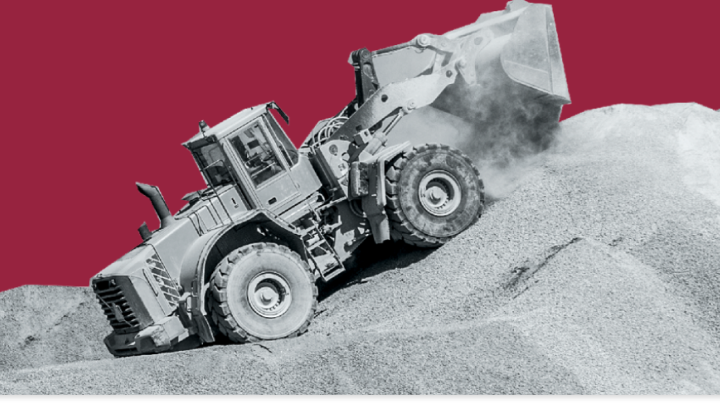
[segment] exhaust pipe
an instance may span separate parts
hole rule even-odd
[[[139,191],[144,195],[149,198],[160,220],[160,229],[170,225],[174,220],[163,197],[162,196],[158,187],[137,182],[136,185]]]

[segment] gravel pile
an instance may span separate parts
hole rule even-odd
[[[361,269],[324,289],[316,318],[307,334],[295,339],[240,346],[215,346],[192,351],[134,358],[85,361],[34,368],[0,371],[0,393],[108,393],[387,394],[720,394],[720,131],[720,116],[714,111],[692,103],[652,107],[621,105],[589,111],[563,122],[552,147],[540,155],[520,161],[511,187],[516,191],[490,205],[478,224],[440,249],[432,251],[413,250],[399,245],[366,246]],[[67,316],[68,321],[91,328],[106,325],[99,312],[90,317]],[[97,356],[105,355],[100,336],[93,347]],[[52,350],[66,349],[73,345],[56,344]],[[25,339],[27,331],[12,339]]]
[[[11,369],[32,368],[53,364],[102,359],[111,357],[101,340],[111,331],[95,300],[90,288],[50,286],[26,285],[0,294],[0,321],[3,326],[0,330],[0,372]]]

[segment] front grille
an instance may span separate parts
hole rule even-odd
[[[178,304],[180,296],[177,285],[167,272],[164,265],[160,260],[157,254],[154,254],[151,258],[146,260],[147,263],[155,279],[158,283],[163,294],[168,302],[172,307],[176,307]]]
[[[133,311],[126,299],[120,286],[112,279],[105,279],[97,282],[93,284],[94,291],[109,322],[113,329],[121,333],[127,333],[136,332],[140,330],[139,322],[136,315]]]

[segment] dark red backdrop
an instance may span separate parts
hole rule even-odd
[[[213,125],[244,108],[275,99],[291,117],[290,136],[298,143],[319,120],[332,115],[354,96],[353,69],[346,63],[350,52],[363,46],[372,50],[404,42],[423,32],[442,33],[474,21],[480,13],[504,9],[506,0],[429,2],[363,1],[356,4],[333,1],[299,2],[184,2],[4,2],[0,7],[0,45],[2,53],[1,121],[4,142],[2,165],[3,267],[0,291],[24,284],[87,285],[90,277],[140,242],[136,228],[145,220],[153,230],[158,221],[147,199],[136,192],[135,180],[160,186],[173,212],[181,207],[183,194],[204,186],[189,153],[180,144],[196,133],[200,118]],[[553,5],[573,104],[564,110],[564,119],[591,108],[620,103],[651,104],[694,101],[715,109],[720,108],[720,31],[717,27],[720,2],[544,0]]]

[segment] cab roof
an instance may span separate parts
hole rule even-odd
[[[220,139],[228,135],[236,129],[248,122],[253,120],[267,111],[268,105],[272,103],[265,103],[242,110],[229,118],[214,126],[206,129],[204,134],[200,131],[182,145],[189,149],[192,143],[193,144],[206,138],[211,138]]]

